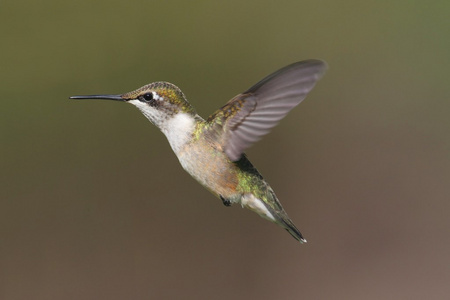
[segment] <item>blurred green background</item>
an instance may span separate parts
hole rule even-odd
[[[0,186],[0,299],[445,299],[450,294],[450,142],[449,99],[450,3],[446,1],[17,1],[4,0],[0,4],[1,35]],[[78,94],[123,93],[156,80],[172,81],[182,89],[201,116],[206,117],[230,99],[270,73],[290,63],[309,58],[323,58],[331,67],[308,98],[246,154],[274,188],[284,207],[309,242],[301,246],[281,228],[238,206],[227,208],[183,171],[163,135],[131,105],[104,101],[70,101],[67,97]]]

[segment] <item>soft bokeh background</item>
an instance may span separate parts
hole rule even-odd
[[[450,294],[450,88],[449,79],[450,59],[449,1],[77,1],[5,1],[0,2],[1,55],[0,162],[0,299],[445,299]],[[156,80],[168,80],[180,86],[200,114],[205,117],[240,92],[283,65],[309,58],[325,59],[331,68],[304,103],[290,113],[274,131],[246,153],[274,188],[287,211],[309,242],[302,246],[280,228],[237,206],[227,208],[186,174],[179,165],[164,136],[130,105],[104,101],[69,101],[68,97],[75,94],[122,93]]]

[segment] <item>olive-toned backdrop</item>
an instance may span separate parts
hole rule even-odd
[[[0,299],[445,299],[450,292],[450,166],[449,1],[81,1],[5,1],[0,2],[0,67]],[[200,114],[205,117],[266,75],[287,64],[309,58],[326,59],[330,69],[303,104],[291,112],[270,134],[246,152],[272,186],[291,217],[309,242],[301,246],[282,229],[237,206],[227,208],[181,169],[164,136],[130,105],[105,101],[74,101],[67,98],[76,94],[123,93],[156,80],[172,81],[182,89]]]

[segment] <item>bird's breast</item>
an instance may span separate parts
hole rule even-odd
[[[221,195],[226,198],[229,198],[235,196],[238,183],[238,175],[237,177],[238,168],[227,158],[226,154],[217,147],[201,141],[197,141],[187,145],[177,153],[177,155],[182,166],[185,170],[201,184],[217,196]]]

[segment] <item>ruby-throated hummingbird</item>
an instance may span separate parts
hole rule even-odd
[[[296,239],[301,242],[306,242],[281,205],[273,190],[247,158],[244,151],[268,132],[293,108],[304,99],[324,73],[327,67],[325,62],[318,60],[306,60],[289,65],[269,75],[244,92],[234,97],[206,120],[199,116],[179,88],[169,82],[155,82],[121,95],[94,95],[69,97],[73,99],[103,99],[127,102],[135,106],[156,126],[164,133],[184,169],[193,177],[228,206],[237,203],[257,213],[262,217],[283,227]]]

